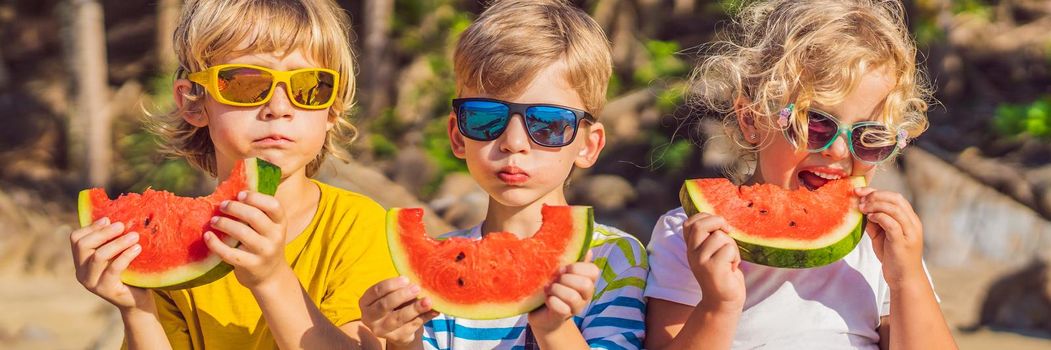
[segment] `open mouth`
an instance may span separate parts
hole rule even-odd
[[[799,172],[798,177],[801,184],[809,190],[813,191],[818,189],[831,181],[840,179],[844,176],[838,174],[834,174],[817,171],[804,170]]]

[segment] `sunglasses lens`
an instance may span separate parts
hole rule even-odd
[[[864,161],[874,163],[882,161],[890,157],[896,149],[896,136],[892,133],[883,125],[870,124],[856,127],[851,131],[851,137],[853,141],[852,147],[855,154],[858,158]]]
[[[321,106],[327,104],[334,98],[335,82],[335,75],[330,72],[318,70],[311,70],[294,73],[290,78],[290,96],[298,103],[305,106]]]
[[[457,116],[460,131],[466,136],[472,139],[483,141],[489,141],[494,140],[502,134],[510,119],[510,112],[508,107],[501,103],[489,101],[466,101],[460,105]]]
[[[807,146],[809,150],[815,150],[820,149],[829,143],[832,139],[838,135],[838,126],[834,120],[821,113],[810,111],[808,113],[808,133]]]
[[[273,84],[273,76],[267,72],[253,68],[245,67],[229,67],[220,70],[218,73],[217,85],[220,95],[227,100],[239,103],[257,103],[265,100]]]
[[[567,145],[573,139],[577,125],[577,119],[576,115],[573,111],[563,108],[547,106],[535,106],[527,109],[525,119],[529,134],[537,144],[549,147],[559,147]]]

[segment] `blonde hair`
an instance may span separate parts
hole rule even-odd
[[[607,89],[612,70],[610,45],[600,25],[586,13],[562,0],[508,0],[496,2],[482,13],[477,20],[468,27],[459,39],[454,55],[457,95],[461,94],[467,89],[504,98],[519,96],[538,72],[560,60],[564,60],[567,67],[565,77],[584,102],[586,111],[596,116],[605,103]]]
[[[358,130],[343,116],[354,103],[354,64],[350,44],[350,21],[344,10],[330,0],[190,0],[184,6],[173,37],[175,51],[179,65],[175,78],[185,78],[186,74],[203,70],[230,56],[262,52],[290,52],[301,49],[320,66],[338,71],[340,76],[337,98],[329,110],[329,117],[335,124],[328,133],[321,151],[307,166],[306,174],[311,177],[317,170],[326,155],[331,154],[343,160],[349,159],[349,153],[340,145],[348,143],[356,137]],[[186,101],[181,107],[148,121],[148,127],[163,139],[162,151],[168,154],[183,157],[191,164],[216,176],[215,150],[206,127],[199,128],[189,124],[182,117],[188,113],[202,113],[204,90],[195,85],[191,92],[182,94]],[[239,49],[244,43],[248,43],[245,49]]]
[[[772,0],[753,3],[743,7],[731,27],[735,32],[729,40],[715,43],[708,47],[710,53],[691,75],[689,102],[723,118],[724,134],[735,146],[737,164],[729,164],[724,171],[732,178],[743,181],[741,162],[754,164],[758,147],[745,142],[736,118],[735,103],[745,101],[744,108],[752,113],[757,124],[782,129],[776,122],[779,112],[789,104],[796,104],[788,125],[802,140],[806,138],[807,109],[815,102],[827,105],[838,104],[857,87],[864,73],[884,68],[894,80],[894,86],[878,110],[878,121],[888,126],[889,135],[875,135],[879,143],[893,142],[897,131],[902,131],[910,138],[918,136],[928,127],[926,113],[932,92],[922,71],[916,68],[916,49],[905,24],[903,4],[895,0]]]

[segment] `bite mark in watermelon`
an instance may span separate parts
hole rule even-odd
[[[218,205],[225,200],[236,200],[237,193],[247,190],[271,195],[275,193],[281,177],[280,168],[264,160],[251,158],[238,163],[228,178],[220,184],[211,195],[197,198],[181,197],[166,191],[147,189],[142,194],[130,193],[111,201],[103,189],[94,188],[81,191],[78,200],[78,215],[81,226],[86,226],[103,217],[108,217],[111,222],[121,222],[125,224],[124,234],[137,231],[142,250],[121,275],[122,281],[128,285],[146,288],[171,289],[189,288],[209,283],[223,277],[233,269],[208,249],[203,240],[203,233],[210,230],[210,218],[221,214]],[[235,246],[239,242],[219,231],[213,230],[217,237],[229,246]]]
[[[791,268],[806,268],[822,266],[835,262],[851,252],[862,238],[865,220],[858,207],[858,199],[853,193],[854,188],[866,186],[865,177],[856,177],[832,181],[813,191],[803,188],[788,190],[769,184],[738,186],[723,178],[697,179],[686,180],[680,193],[680,200],[687,215],[703,212],[723,217],[731,228],[727,234],[736,241],[743,260],[767,266]]]
[[[543,224],[532,237],[521,239],[509,232],[491,232],[478,241],[459,236],[439,241],[426,234],[422,220],[424,212],[418,208],[407,209],[393,208],[387,214],[387,237],[394,264],[399,273],[421,287],[421,296],[428,297],[434,309],[451,316],[473,319],[498,319],[526,313],[544,304],[545,296],[544,289],[553,281],[561,267],[583,259],[589,247],[593,231],[593,208],[578,206],[545,206],[542,210]]]

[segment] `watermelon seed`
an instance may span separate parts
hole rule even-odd
[[[462,278],[458,278],[457,281],[458,286],[463,287],[465,283],[464,282]]]
[[[465,253],[461,251],[457,256],[456,255],[455,261],[458,262],[462,261],[465,257]]]
[[[753,206],[753,202],[749,201],[747,205],[748,208],[752,208]]]
[[[796,222],[794,221],[790,221],[789,224],[790,227],[794,227],[796,226]]]
[[[767,214],[768,211],[765,209],[760,209],[759,212],[761,214]]]
[[[150,223],[152,218],[151,216],[147,216],[144,221],[144,226],[149,226]]]

